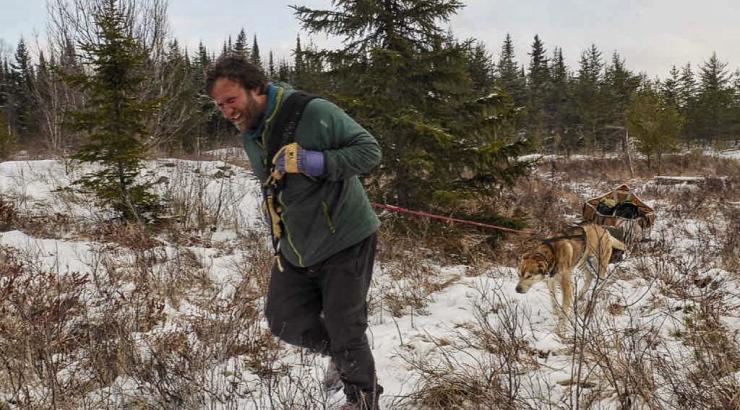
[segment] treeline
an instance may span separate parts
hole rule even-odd
[[[167,31],[167,6],[164,0],[137,3],[129,0],[51,0],[48,44],[33,60],[24,39],[0,64],[0,159],[17,146],[44,146],[47,151],[63,155],[74,152],[89,139],[84,126],[69,126],[78,112],[92,109],[93,90],[80,86],[100,69],[97,53],[108,39],[100,32],[100,16],[117,12],[116,36],[132,40],[132,49],[122,51],[144,56],[132,69],[142,81],[129,88],[130,98],[151,102],[141,122],[141,149],[170,153],[198,153],[235,135],[233,127],[222,119],[204,90],[205,71],[220,55],[239,54],[263,66],[269,78],[327,96],[345,108],[378,137],[385,153],[376,192],[394,203],[444,207],[465,197],[488,195],[526,172],[528,164],[513,161],[520,154],[533,151],[566,153],[613,150],[623,143],[626,129],[637,141],[638,148],[649,155],[670,151],[677,143],[706,143],[736,139],[740,125],[740,76],[713,54],[696,69],[689,64],[673,68],[665,79],[653,79],[630,70],[617,52],[606,58],[595,44],[582,53],[578,67],[567,67],[561,47],[548,51],[542,39],[535,35],[525,64],[519,62],[508,34],[495,55],[478,39],[459,40],[443,25],[463,5],[453,0],[434,0],[413,8],[413,2],[389,1],[342,2],[333,11],[295,7],[295,16],[309,33],[328,32],[344,40],[342,49],[324,51],[297,39],[291,58],[275,62],[271,51],[264,56],[254,34],[250,40],[244,30],[227,39],[219,50],[209,50],[201,43],[196,51],[184,48]]]
[[[495,92],[505,92],[521,110],[516,121],[517,131],[539,146],[568,153],[584,149],[613,149],[621,140],[621,132],[628,124],[627,113],[638,91],[645,88],[655,90],[661,102],[680,113],[680,141],[708,143],[736,139],[740,132],[740,73],[728,71],[728,65],[713,54],[697,68],[688,63],[680,67],[674,66],[663,80],[652,79],[630,70],[616,51],[606,59],[596,45],[582,52],[578,68],[567,67],[561,48],[555,47],[549,54],[539,36],[535,34],[526,63],[518,63],[510,35],[505,38],[495,58],[482,42],[475,40],[465,42],[467,67],[461,67],[472,80],[472,85],[482,97]],[[191,153],[200,150],[204,141],[211,145],[232,132],[231,126],[218,117],[202,88],[205,69],[219,56],[229,53],[242,55],[263,66],[269,78],[316,92],[332,93],[332,62],[318,55],[315,49],[302,49],[300,37],[296,41],[292,60],[274,61],[272,50],[264,60],[255,34],[250,42],[243,28],[234,38],[230,36],[219,50],[209,50],[202,44],[195,50],[187,50],[174,39],[164,42],[158,39],[161,49],[152,51],[151,70],[168,76],[160,76],[161,83],[151,85],[163,90],[162,97],[179,103],[161,114],[154,135],[160,148]],[[38,50],[38,58],[33,60],[25,40],[20,39],[13,55],[4,56],[0,64],[0,147],[0,153],[8,150],[10,139],[22,145],[43,143],[51,151],[58,152],[74,147],[75,138],[65,138],[55,117],[63,117],[63,109],[74,105],[76,98],[62,84],[60,73],[78,72],[83,70],[75,44],[64,41],[63,49]]]

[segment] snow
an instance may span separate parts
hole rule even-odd
[[[431,363],[442,362],[444,352],[471,366],[486,353],[461,343],[461,338],[470,337],[466,329],[482,320],[500,327],[502,315],[515,314],[524,320],[519,335],[538,356],[539,369],[531,370],[531,384],[524,387],[534,393],[543,387],[537,381],[544,381],[547,386],[570,380],[573,358],[566,341],[553,332],[555,324],[546,287],[541,283],[522,295],[512,292],[518,279],[515,267],[495,266],[476,276],[468,276],[468,266],[438,266],[427,260],[427,269],[435,275],[437,283],[449,282],[448,286],[430,293],[427,305],[421,309],[404,310],[400,317],[394,317],[385,307],[375,304],[370,319],[369,338],[375,358],[380,383],[385,387],[382,408],[394,408],[400,399],[414,392],[421,380],[404,357],[411,355]],[[193,234],[203,238],[203,244],[182,247],[167,243],[163,237],[158,248],[164,256],[151,267],[156,277],[174,268],[167,263],[183,252],[191,252],[200,263],[202,271],[217,291],[207,297],[214,303],[225,303],[232,298],[243,279],[243,268],[254,260],[254,256],[238,247],[245,231],[260,231],[265,252],[269,241],[259,214],[259,184],[250,173],[225,161],[237,154],[233,149],[210,153],[219,160],[199,161],[164,159],[147,161],[141,176],[157,182],[157,191],[185,203],[197,197],[210,206],[220,209],[219,220],[211,221],[216,230],[198,231],[192,223]],[[663,266],[648,257],[629,259],[612,266],[613,276],[609,281],[610,301],[626,307],[623,313],[604,318],[620,331],[637,326],[659,326],[661,335],[667,338],[681,325],[681,311],[674,320],[666,320],[662,312],[685,308],[684,302],[666,297],[654,284],[634,273],[642,268],[669,275],[694,262],[693,249],[708,249],[716,244],[707,241],[705,222],[691,219],[668,219],[660,203],[650,203],[660,215],[653,231],[653,238],[676,243],[674,265]],[[106,219],[89,201],[71,199],[64,189],[84,171],[78,165],[53,160],[0,162],[0,196],[28,215],[49,215],[56,212],[85,221]],[[92,273],[106,243],[62,237],[58,238],[34,237],[17,229],[0,233],[0,246],[17,248],[39,265],[35,268],[60,274]],[[198,344],[189,320],[206,313],[189,299],[176,306],[168,302],[163,310],[165,320],[148,332],[136,336],[139,341],[175,330],[185,331]],[[260,385],[260,378],[232,356],[211,369],[214,379]],[[322,358],[309,361],[295,349],[285,346],[285,355],[281,360],[291,365],[292,371],[307,377],[320,377],[326,364]],[[377,263],[370,300],[381,300],[383,291],[399,285],[389,272],[395,266]],[[739,295],[740,287],[735,276],[719,268],[701,273],[723,283],[728,294]],[[574,182],[570,185],[584,200],[600,193],[600,189]],[[134,393],[138,387],[133,380],[120,376],[116,381],[117,391]],[[740,319],[736,313],[723,315],[722,320],[731,330],[740,330]],[[129,296],[137,289],[132,281],[120,287],[120,295]],[[236,400],[237,408],[261,408],[252,400]],[[555,385],[554,392],[558,400],[565,398],[565,389]],[[338,393],[327,399],[330,405],[340,403],[343,395]],[[740,151],[725,152],[720,156],[740,159]],[[134,261],[133,257],[120,250],[120,261]],[[599,408],[617,408],[616,404],[605,400]],[[687,348],[676,340],[677,352]],[[213,402],[213,408],[225,408],[229,406]],[[700,289],[686,289],[687,292],[704,292]]]

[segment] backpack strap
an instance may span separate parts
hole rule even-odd
[[[295,133],[298,124],[302,116],[305,106],[312,100],[319,96],[301,91],[294,91],[282,104],[279,112],[271,131],[267,144],[267,154],[266,159],[268,167],[272,165],[270,162],[281,147],[295,141]]]
[[[268,138],[266,149],[265,166],[269,171],[267,180],[263,185],[263,192],[264,202],[268,212],[271,228],[272,243],[279,269],[282,271],[279,254],[279,244],[283,229],[282,222],[280,215],[281,211],[277,202],[277,195],[284,183],[284,178],[280,180],[273,178],[275,167],[271,162],[273,158],[280,148],[295,141],[295,132],[306,105],[312,100],[318,96],[300,91],[296,91],[283,101]]]

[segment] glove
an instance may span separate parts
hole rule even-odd
[[[296,143],[292,143],[284,146],[277,152],[272,161],[278,171],[282,173],[302,173],[309,176],[316,177],[323,175],[326,169],[326,163],[325,155],[322,151],[305,150]]]

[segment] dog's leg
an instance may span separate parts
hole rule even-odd
[[[612,249],[609,245],[602,253],[599,258],[598,263],[598,274],[600,279],[606,279],[607,275],[608,268],[608,264],[611,257]]]
[[[556,311],[560,309],[560,306],[558,300],[557,302],[556,293],[556,281],[553,279],[548,279],[546,282],[548,288],[553,309],[553,311]]]
[[[562,308],[560,318],[558,325],[558,333],[562,333],[566,319],[571,315],[573,302],[573,273],[568,271],[560,272],[561,280]]]
[[[546,281],[549,290],[553,313],[555,317],[557,322],[556,329],[556,333],[561,334],[564,321],[563,312],[561,304],[557,301],[556,290],[557,283],[555,279],[551,278]]]
[[[588,261],[585,261],[580,270],[584,273],[584,283],[582,288],[579,292],[577,300],[582,301],[585,295],[588,291],[590,289],[593,278],[593,274],[590,268]]]

